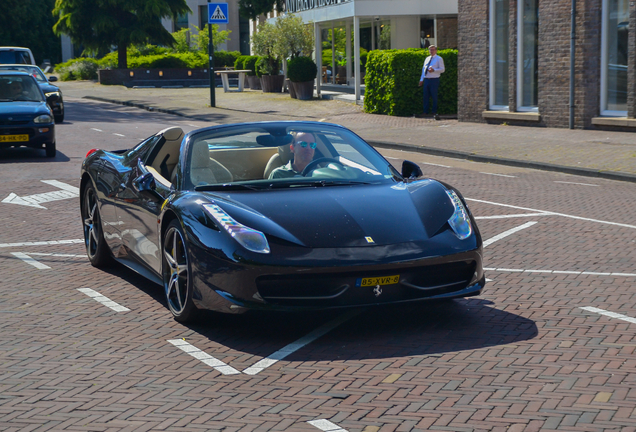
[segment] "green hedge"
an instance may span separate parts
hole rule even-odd
[[[418,85],[425,59],[429,54],[427,49],[408,49],[404,50],[376,50],[369,52],[366,65],[364,107],[365,112],[401,116],[410,116],[423,113],[423,90]],[[444,59],[445,71],[441,76],[438,103],[438,114],[457,114],[457,60],[458,50],[438,50],[438,54]]]
[[[214,64],[215,68],[222,67],[234,67],[236,62],[237,58],[241,56],[241,53],[237,51],[214,51]]]

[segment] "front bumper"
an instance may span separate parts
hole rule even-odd
[[[27,125],[5,126],[0,126],[0,148],[17,147],[23,146],[33,148],[41,148],[45,147],[47,143],[51,143],[55,142],[55,127],[53,123],[49,124],[35,125],[32,123]],[[7,136],[22,136],[27,135],[29,141],[13,140],[7,140]]]

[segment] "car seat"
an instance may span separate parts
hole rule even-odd
[[[192,151],[190,177],[194,186],[200,185],[223,183],[228,183],[233,181],[233,177],[230,171],[224,166],[217,161],[211,158],[208,143],[202,140],[194,143]]]

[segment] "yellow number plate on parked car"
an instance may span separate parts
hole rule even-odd
[[[0,142],[8,142],[25,141],[29,141],[29,137],[26,133],[22,135],[0,135]]]
[[[399,281],[400,275],[395,275],[391,276],[380,277],[364,278],[359,278],[356,282],[356,286],[369,287],[367,286],[388,285],[397,284]]]

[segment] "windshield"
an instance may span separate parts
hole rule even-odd
[[[44,100],[38,85],[31,76],[21,75],[0,75],[0,101],[4,102],[13,101],[23,101],[42,102]]]
[[[44,83],[48,81],[43,73],[38,67],[30,66],[11,65],[11,66],[0,65],[0,71],[6,71],[4,70],[14,71],[25,72],[29,74],[35,78],[39,83]]]
[[[265,189],[307,186],[349,185],[353,184],[391,182],[401,178],[399,174],[384,158],[365,142],[347,129],[326,124],[296,122],[282,123],[253,124],[203,131],[192,136],[189,141],[185,173],[186,187],[201,190],[238,189]]]

